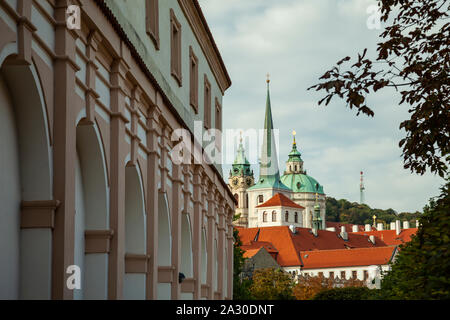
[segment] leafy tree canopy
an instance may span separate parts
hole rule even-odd
[[[450,299],[450,193],[450,178],[446,185],[442,187],[442,194],[436,199],[431,199],[429,204],[424,209],[424,213],[420,220],[420,226],[416,236],[414,236],[410,242],[400,247],[400,251],[394,263],[390,272],[386,274],[382,281],[380,293],[382,299]]]
[[[373,292],[374,291],[366,287],[346,287],[342,288],[334,288],[322,291],[317,294],[313,297],[313,300],[368,300],[372,299]]]
[[[421,213],[419,212],[412,213],[406,212],[398,213],[392,209],[383,210],[381,209],[373,209],[365,204],[353,203],[343,199],[337,200],[331,197],[327,197],[326,202],[326,216],[327,221],[331,221],[345,223],[364,225],[365,224],[373,224],[373,216],[376,215],[377,219],[376,218],[377,223],[381,223],[385,224],[385,228],[392,222],[398,219],[405,221],[409,221],[411,226],[415,226],[415,221],[420,217]]]
[[[297,300],[309,300],[314,299],[316,295],[324,291],[332,289],[336,287],[345,288],[349,287],[353,288],[366,286],[365,285],[364,281],[352,278],[348,279],[330,278],[326,278],[322,275],[317,276],[303,275],[298,278],[298,281],[293,290],[293,294]]]
[[[250,290],[252,297],[257,300],[293,300],[292,289],[294,284],[292,279],[291,279],[290,275],[280,269],[267,268],[265,269],[260,269],[256,270],[253,274],[253,281]]]

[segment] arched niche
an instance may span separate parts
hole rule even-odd
[[[207,240],[206,231],[203,227],[202,231],[202,235],[201,240],[202,238],[201,247],[201,283],[206,285],[207,281]]]
[[[74,299],[107,299],[107,290],[108,256],[107,252],[91,252],[89,248],[89,241],[88,234],[94,232],[107,232],[109,228],[109,189],[107,176],[106,163],[102,142],[98,128],[95,124],[87,123],[81,120],[76,129],[76,171],[75,180],[76,184],[75,193],[75,253],[74,262],[82,269],[82,288],[74,291]]]
[[[214,295],[218,288],[218,272],[219,268],[218,263],[218,246],[217,239],[215,239],[214,242],[215,243],[214,248],[214,268],[213,283]]]
[[[181,259],[180,272],[184,274],[186,278],[193,278],[193,263],[192,240],[192,236],[190,220],[188,214],[182,214],[181,221]],[[181,296],[182,299],[192,299],[193,297],[192,293],[182,293]]]
[[[21,203],[41,203],[53,200],[52,171],[52,149],[50,143],[47,115],[43,92],[35,65],[18,65],[9,54],[14,53],[14,46],[6,46],[0,54],[1,67],[0,72],[0,200],[1,207],[0,214],[0,271],[0,299],[51,299],[51,253],[52,234],[50,228],[31,228],[21,229]],[[32,204],[29,208],[33,209]]]
[[[128,164],[125,169],[125,251],[126,256],[146,256],[146,218],[143,185],[139,165],[132,165]],[[132,273],[126,273],[124,279],[124,299],[145,299],[145,292],[146,272],[134,272]]]
[[[167,194],[163,192],[159,192],[158,195],[158,256],[157,260],[158,262],[158,266],[164,267],[171,266],[172,262],[172,247],[171,224],[171,217],[168,203]],[[157,299],[162,300],[167,300],[171,299],[171,283],[158,283],[157,292]]]

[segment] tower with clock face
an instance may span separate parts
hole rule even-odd
[[[249,161],[245,158],[245,151],[242,142],[242,137],[237,151],[237,155],[230,171],[229,180],[229,187],[238,203],[236,207],[236,215],[239,215],[239,219],[235,221],[235,225],[237,226],[248,227],[248,211],[249,203],[247,189],[254,185],[254,178],[253,171],[251,170]]]

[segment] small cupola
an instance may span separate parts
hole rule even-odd
[[[289,156],[288,160],[286,163],[286,170],[285,174],[287,174],[304,173],[303,166],[303,161],[301,157],[301,153],[297,150],[296,137],[296,132],[294,131],[292,132],[293,136],[293,144],[292,149],[288,156]]]

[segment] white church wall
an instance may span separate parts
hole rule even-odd
[[[303,223],[302,222],[302,210],[299,209],[297,210],[293,208],[283,207],[269,207],[259,208],[256,210],[257,214],[257,226],[261,227],[282,226],[288,226],[293,225],[296,227],[302,227]],[[287,222],[285,219],[286,210],[288,212],[289,218]],[[264,212],[267,212],[267,222],[264,221]],[[272,214],[274,211],[276,214],[276,219],[274,222]],[[295,221],[295,213],[298,213],[298,217],[297,224]]]
[[[251,190],[247,191],[249,195],[249,204],[248,215],[249,219],[248,226],[250,228],[257,227],[261,226],[262,220],[262,216],[260,222],[259,220],[260,218],[258,214],[258,210],[257,206],[262,204],[274,196],[275,194],[280,193],[291,199],[291,192],[283,190],[274,189],[270,188],[261,189]],[[258,201],[258,198],[261,194],[263,197],[263,201],[261,202]],[[275,224],[278,225],[280,224]]]
[[[330,272],[334,272],[334,278],[341,278],[341,272],[345,272],[345,279],[349,279],[353,277],[353,271],[357,271],[357,280],[364,280],[364,271],[367,271],[370,278],[371,269],[372,271],[373,267],[371,264],[366,266],[351,266],[345,267],[325,268],[309,269],[305,269],[301,270],[301,274],[303,275],[318,276],[321,271],[324,277],[329,278],[330,276]],[[388,271],[390,267],[387,265],[381,265],[381,271]]]

